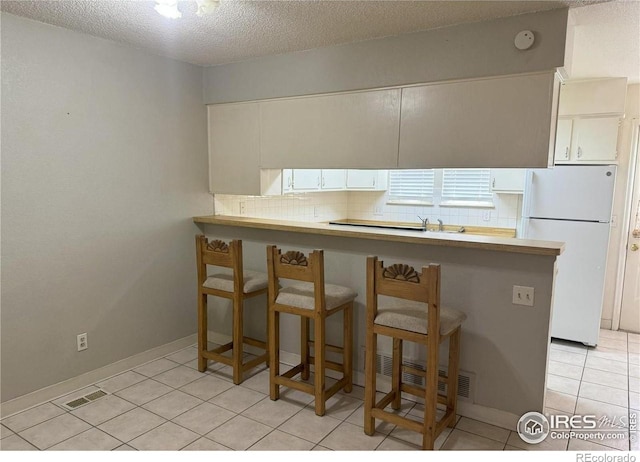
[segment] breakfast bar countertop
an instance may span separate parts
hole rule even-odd
[[[479,227],[466,227],[468,231],[461,233],[453,231],[456,227],[445,227],[445,231],[430,230],[426,231],[368,227],[359,225],[331,224],[327,222],[306,222],[220,215],[195,216],[192,221],[199,224],[230,226],[332,236],[386,241],[438,246],[470,248],[538,255],[560,255],[564,248],[564,243],[560,242],[523,239],[501,236],[499,232],[490,232],[497,235],[489,235],[479,234]]]

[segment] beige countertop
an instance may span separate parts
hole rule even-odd
[[[214,215],[193,217],[194,223],[226,226],[230,226],[322,235],[377,240],[415,244],[491,250],[507,252],[540,255],[560,255],[564,248],[564,243],[560,242],[520,239],[512,237],[506,237],[494,228],[487,228],[487,233],[492,235],[479,234],[482,227],[464,227],[470,231],[463,233],[430,231],[426,232],[409,230],[374,228],[358,226],[338,225],[320,222],[304,222],[257,218]]]

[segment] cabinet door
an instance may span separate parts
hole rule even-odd
[[[241,104],[208,105],[209,170],[210,192],[214,193],[248,195],[261,195],[259,144],[260,140],[259,117],[259,107],[257,103],[245,103]]]
[[[492,191],[498,193],[522,194],[524,190],[525,177],[526,169],[491,169],[491,179]]]
[[[331,95],[294,98],[261,102],[261,165],[265,168],[333,168],[366,167],[379,168],[396,167],[398,150],[398,132],[400,109],[400,89],[393,89]]]
[[[283,169],[282,172],[282,190],[283,194],[288,193],[293,191],[293,170],[291,169]]]
[[[569,161],[570,157],[573,120],[571,119],[561,119],[558,120],[556,136],[555,151],[555,157],[554,155],[555,162],[564,162]]]
[[[400,132],[399,168],[415,169],[434,168],[546,168],[549,162],[551,131],[556,108],[553,103],[555,88],[554,73],[546,73],[433,84],[402,89],[402,108]]]
[[[319,190],[321,182],[320,177],[321,170],[317,169],[292,169],[292,189],[295,191],[308,191]]]
[[[343,169],[330,169],[326,170],[324,168],[321,172],[321,190],[344,190],[346,186],[346,171]]]
[[[366,189],[373,190],[377,188],[378,170],[359,170],[351,169],[347,171],[347,179],[346,183],[347,189]]]
[[[606,118],[591,118],[575,119],[574,124],[574,139],[573,148],[575,155],[574,160],[578,162],[585,161],[615,161],[617,156],[617,144],[619,124],[619,118],[615,117],[610,117]]]

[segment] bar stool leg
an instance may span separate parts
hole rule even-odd
[[[377,340],[377,335],[373,331],[373,326],[368,326],[366,335],[365,372],[365,385],[364,416],[364,422],[365,434],[372,436],[375,432],[375,418],[372,417],[372,410],[376,402],[376,362]]]
[[[447,386],[447,410],[452,411],[454,416],[447,426],[451,427],[455,427],[456,417],[455,419],[457,404],[458,380],[459,368],[460,340],[461,329],[459,326],[449,339],[449,348],[448,369],[447,373],[448,377]]]
[[[399,410],[401,406],[401,394],[402,372],[403,339],[393,337],[393,344],[392,367],[392,388],[394,392],[394,397],[391,404],[393,409]]]
[[[270,399],[275,400],[279,399],[279,385],[275,383],[275,379],[279,374],[279,313],[272,308],[269,308],[269,330],[268,339],[270,356],[269,354],[270,362],[269,371],[270,377]]]
[[[243,348],[243,299],[236,294],[233,299],[233,344],[232,348],[233,376],[233,382],[237,385],[241,383],[243,374],[242,370]]]
[[[326,394],[325,389],[325,324],[326,318],[322,314],[316,316],[314,319],[314,350],[315,358],[314,362],[315,366],[314,389],[315,395],[315,413],[319,416],[324,416],[326,407],[325,398]]]
[[[203,373],[207,367],[207,358],[204,357],[202,353],[208,350],[208,344],[207,329],[208,325],[207,310],[207,294],[199,294],[198,299],[198,370]]]
[[[309,355],[310,352],[309,347],[309,318],[301,315],[301,361],[302,367],[301,376],[302,380],[308,380],[310,376],[310,372]]]
[[[353,351],[353,336],[352,332],[353,316],[353,303],[350,303],[349,306],[344,309],[343,320],[343,363],[345,383],[344,390],[347,394],[352,391],[353,377],[352,367]]]
[[[423,431],[423,449],[431,450],[434,448],[436,423],[437,396],[438,394],[438,343],[430,338],[427,341],[427,365],[425,385],[425,405]]]

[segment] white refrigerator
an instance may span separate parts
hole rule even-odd
[[[522,238],[565,242],[565,251],[558,257],[555,283],[551,330],[551,337],[580,342],[592,346],[597,345],[604,292],[605,275],[616,170],[616,166],[558,166],[548,169],[532,169],[527,171],[523,208]]]

